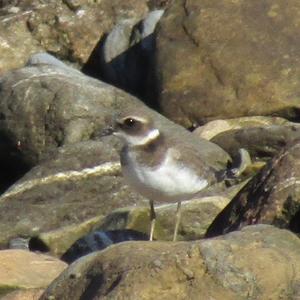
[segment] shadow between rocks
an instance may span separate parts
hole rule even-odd
[[[87,276],[87,278],[88,280],[90,276],[90,281],[85,290],[79,299],[79,300],[94,299],[95,295],[96,296],[99,289],[99,285],[101,287],[104,283],[104,279],[102,274],[98,274],[97,276],[93,275]]]
[[[122,242],[127,241],[149,240],[148,235],[134,230],[125,229],[123,230],[117,230],[105,231],[97,230],[92,232],[76,241],[62,256],[61,259],[69,264],[81,257],[96,251],[102,250],[111,245]],[[37,242],[39,241],[33,240],[34,244],[38,246],[42,244]],[[40,249],[30,249],[33,250],[42,250]]]
[[[103,35],[93,50],[89,58],[81,71],[85,74],[117,87],[139,98],[147,105],[155,110],[159,110],[159,105],[157,99],[157,86],[154,73],[154,69],[155,61],[154,57],[155,47],[155,34],[153,33],[136,43],[135,43],[122,53],[109,62],[105,62],[105,45],[108,35]],[[153,51],[143,49],[143,44],[151,45]],[[139,27],[139,23],[135,26]]]
[[[1,167],[0,172],[0,194],[1,194],[26,173],[30,170],[32,166],[24,160],[22,156],[21,149],[22,145],[18,145],[14,144],[8,135],[2,131],[0,131],[0,163]]]

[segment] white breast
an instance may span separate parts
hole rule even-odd
[[[192,195],[206,187],[208,184],[207,180],[198,176],[193,170],[178,164],[172,157],[172,151],[169,150],[164,161],[159,167],[153,168],[149,168],[143,165],[138,164],[133,153],[128,153],[128,164],[122,167],[125,180],[144,196],[150,199],[157,200],[170,201],[187,200]]]

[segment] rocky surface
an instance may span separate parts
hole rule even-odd
[[[83,236],[93,229],[98,227],[102,230],[132,229],[149,234],[149,215],[148,200],[140,196],[124,184],[119,165],[117,149],[119,145],[113,138],[107,138],[102,141],[88,141],[62,147],[54,157],[35,167],[5,193],[0,197],[0,215],[1,219],[0,228],[0,244],[2,248],[7,246],[11,239],[22,236],[36,238],[43,243],[47,250],[56,255],[61,255],[79,238]],[[183,205],[183,219],[180,233],[183,239],[191,239],[203,235],[208,225],[232,197],[232,190],[228,190],[227,197],[200,198]],[[157,209],[158,216],[157,238],[169,240],[173,230],[176,204],[163,207]],[[41,250],[36,244],[36,240],[32,240],[32,248]],[[157,205],[161,203],[158,198]],[[115,149],[112,148],[115,142]]]
[[[57,60],[53,62],[48,55],[41,60],[41,55],[35,55],[32,62],[37,63],[38,59],[42,64],[30,66],[11,72],[6,73],[0,80],[0,93],[1,101],[0,105],[1,115],[0,122],[1,146],[0,158],[1,164],[7,168],[0,170],[2,191],[23,175],[32,167],[52,153],[60,146],[89,139],[104,127],[106,117],[112,115],[112,108],[115,104],[130,101],[132,97],[105,84],[84,76],[79,72],[66,66]]]
[[[164,127],[165,132],[176,132],[177,136],[196,145],[206,158],[212,162],[219,161],[224,166],[229,158],[223,150],[217,146],[202,139],[195,140],[188,132],[149,109],[138,100],[132,96],[107,84],[83,75],[79,72],[68,67],[63,67],[51,64],[42,64],[35,66],[30,66],[8,73],[0,79],[0,96],[2,100],[0,104],[1,116],[0,129],[3,136],[9,136],[11,143],[19,148],[24,159],[33,165],[46,158],[48,153],[65,144],[72,144],[98,136],[103,128],[108,125],[110,119],[121,111],[125,110],[129,112],[140,110],[152,116],[159,127]]]
[[[117,208],[141,202],[139,197],[128,190],[122,181],[117,150],[113,151],[112,146],[104,141],[88,141],[61,148],[53,158],[34,168],[0,198],[1,214],[1,233],[0,244],[4,247],[10,239],[19,236],[35,236],[41,233],[52,232],[52,241],[55,245],[54,236],[58,236],[59,243],[67,243],[69,234],[74,238],[68,243],[71,243],[86,233],[107,213]]]
[[[209,225],[222,209],[228,204],[232,197],[229,193],[227,196],[215,196],[201,197],[182,202],[182,216],[181,223],[179,227],[178,240],[194,240],[203,237]],[[149,207],[135,207],[137,208],[121,209],[117,210],[106,216],[106,218],[101,222],[100,229],[105,231],[125,228],[141,232],[148,233],[150,228],[149,211]],[[156,205],[155,209],[157,218],[154,235],[154,239],[161,240],[172,240],[175,223],[175,218],[177,206],[175,202],[170,204],[164,204]],[[239,185],[238,190],[241,188]]]
[[[230,234],[214,239],[192,242],[167,243],[157,242],[128,242],[110,247],[104,251],[95,253],[85,257],[73,264],[51,284],[40,299],[44,300],[53,298],[58,299],[116,299],[120,298],[135,299],[199,299],[199,295],[204,299],[287,299],[291,297],[295,299],[300,296],[299,283],[300,277],[299,254],[300,240],[287,230],[280,230],[273,227],[260,225],[248,227],[239,232]]]
[[[114,211],[102,219],[98,228],[77,241],[63,254],[62,259],[67,262],[71,262],[86,254],[103,249],[115,243],[119,243],[128,240],[149,240],[150,220],[149,216],[150,212],[149,206],[143,207],[139,206],[120,209]],[[227,196],[217,196],[203,197],[183,202],[181,207],[182,215],[177,240],[195,240],[203,237],[212,221],[229,202],[233,195],[243,186],[241,185],[229,190]],[[172,204],[163,204],[155,206],[156,218],[156,224],[154,234],[154,240],[172,241],[173,237],[177,204]],[[59,249],[63,249],[61,239],[59,243],[60,248],[56,246],[52,239],[45,239],[44,234],[37,236],[35,243],[38,245],[44,245],[53,253]],[[64,237],[68,236],[67,232],[63,229]]]
[[[197,127],[193,132],[195,134],[205,139],[211,140],[214,137],[226,132],[226,135],[230,130],[230,132],[234,130],[240,129],[259,128],[263,127],[263,128],[275,125],[275,126],[292,125],[297,126],[297,123],[288,122],[286,119],[277,117],[252,116],[254,117],[244,117],[228,119],[211,121],[202,126]]]
[[[275,155],[282,149],[288,145],[296,141],[300,138],[300,129],[299,124],[294,123],[281,126],[277,125],[251,128],[245,128],[228,131],[215,136],[211,141],[219,145],[231,154],[236,153],[238,149],[243,148],[247,149],[251,155],[256,160],[263,160],[265,161],[271,158]]]
[[[34,165],[60,146],[87,140],[99,133],[106,123],[105,118],[112,115],[112,107],[123,101],[130,101],[132,97],[108,85],[84,76],[79,72],[70,68],[63,68],[59,66],[43,64],[36,66],[31,66],[8,73],[1,78],[1,102],[0,107],[2,116],[0,126],[3,135],[9,136],[12,143],[18,146],[22,156],[29,164]]]
[[[93,1],[83,0],[75,1],[71,0],[50,2],[37,0],[31,1],[17,1],[5,4],[0,9],[0,50],[1,54],[0,63],[0,75],[9,70],[20,67],[25,63],[31,54],[41,51],[47,51],[56,55],[67,61],[81,66],[88,60],[91,53],[99,41],[105,34],[111,30],[115,23],[124,19],[133,19],[137,22],[143,18],[148,12],[147,1],[136,0],[122,1],[115,0]]]
[[[157,82],[157,91],[153,98],[159,97],[160,110],[168,117],[186,127],[190,127],[195,124],[202,124],[209,120],[258,115],[274,115],[283,116],[291,119],[298,118],[300,105],[298,93],[299,79],[299,45],[298,15],[300,11],[300,4],[294,1],[287,6],[285,0],[267,1],[224,1],[196,0],[186,1],[172,1],[172,3],[160,21],[156,43],[156,63],[154,71]]]
[[[10,291],[18,289],[34,289],[47,287],[51,281],[59,275],[67,266],[67,264],[59,260],[52,257],[23,250],[2,250],[0,253],[0,296],[5,294]]]
[[[30,249],[36,251],[49,252],[53,255],[61,257],[68,262],[73,261],[81,256],[94,251],[103,249],[112,244],[121,242],[127,240],[148,240],[150,227],[150,209],[147,200],[141,197],[126,187],[121,187],[122,192],[115,192],[115,198],[108,200],[104,199],[105,210],[99,202],[92,205],[100,207],[93,213],[87,210],[85,206],[79,207],[82,212],[78,217],[75,209],[81,204],[74,205],[73,218],[68,220],[66,225],[62,225],[67,222],[60,214],[55,218],[51,216],[42,219],[38,216],[34,215],[35,221],[29,224],[29,228],[23,228],[28,236],[26,241],[11,237],[22,234],[22,227],[12,230],[7,230],[12,236],[8,237],[3,234],[2,238],[9,241],[10,245],[19,248],[27,246]],[[182,216],[178,234],[178,240],[193,240],[201,238],[205,235],[207,229],[213,220],[246,183],[247,180],[241,183],[225,189],[222,185],[212,188],[202,192],[194,199],[182,202]],[[155,208],[157,219],[154,234],[154,239],[169,241],[173,239],[174,221],[177,207],[177,203],[162,204],[157,200]],[[118,197],[128,197],[129,206],[123,207],[128,202],[118,203]],[[61,210],[70,209],[65,207],[64,204],[60,206],[55,203],[54,205]],[[33,228],[34,223],[38,224],[42,224],[41,228]],[[52,222],[55,229],[47,228],[48,224]],[[68,201],[68,198],[61,197],[60,202]],[[115,203],[123,208],[114,209]],[[78,218],[82,218],[83,214],[85,219],[78,223]],[[10,226],[10,223],[5,223],[6,227]],[[219,196],[211,196],[216,194]]]
[[[154,0],[104,1],[71,0],[51,1],[7,0],[0,3],[0,249],[11,248],[0,269],[0,297],[5,295],[5,299],[38,299],[46,285],[61,272],[55,268],[62,263],[27,251],[46,252],[70,263],[84,255],[105,249],[77,260],[50,286],[41,299],[199,299],[199,295],[204,299],[296,299],[300,297],[299,239],[289,231],[300,232],[298,188],[299,150],[299,59],[298,16],[300,5],[294,1],[287,6],[283,0],[267,1],[184,1]],[[176,203],[156,202],[157,224],[154,234],[155,242],[135,242],[115,244],[129,240],[147,240],[150,225],[148,201],[126,185],[121,174],[118,153],[122,144],[113,137],[105,137],[100,134],[119,114],[129,112],[148,114],[164,135],[172,134],[176,142],[188,145],[217,171],[232,165],[226,179],[182,203],[182,216],[177,243],[165,242],[171,239],[174,230]],[[244,153],[246,164],[240,177],[236,175],[237,153]],[[287,230],[280,230],[270,226],[243,226],[267,222]],[[190,130],[196,129],[192,134],[163,116],[159,112]],[[212,239],[204,239],[205,234],[213,236],[241,230]],[[158,111],[153,111],[132,95],[137,96]],[[45,272],[45,261],[49,269]]]
[[[10,293],[6,295],[1,298],[3,300],[38,300],[42,294],[44,290],[45,289],[25,289],[27,290],[22,289],[22,290],[15,291]]]
[[[99,225],[102,219],[116,209],[138,205],[148,207],[148,201],[126,186],[120,173],[119,156],[120,144],[115,137],[100,137],[100,132],[109,125],[112,117],[125,110],[142,111],[151,116],[159,128],[163,128],[163,132],[174,134],[180,142],[190,143],[210,165],[218,170],[225,168],[230,157],[218,146],[201,138],[195,139],[192,134],[146,107],[135,98],[113,87],[86,76],[56,61],[50,57],[41,54],[32,57],[30,66],[8,73],[2,77],[0,110],[3,112],[0,124],[2,135],[10,137],[10,143],[18,149],[19,158],[36,168],[32,169],[0,197],[1,214],[0,247],[7,247],[11,240],[20,237],[37,237],[53,254],[62,255],[72,243]],[[142,213],[144,228],[148,227],[148,216]],[[125,227],[109,228],[111,229],[137,229]],[[2,161],[8,160],[5,152],[3,153]],[[159,198],[156,204],[161,204]],[[147,228],[144,232],[149,233]]]
[[[299,220],[300,204],[299,186],[300,170],[300,144],[299,141],[283,150],[268,163],[260,173],[243,188],[229,204],[218,216],[210,226],[206,235],[209,237],[222,234],[239,229],[246,225],[263,223],[266,224],[272,224],[281,228],[286,228],[300,234],[300,224]]]
[[[271,158],[280,151],[283,147],[300,138],[300,131],[299,123],[289,122],[285,119],[277,117],[271,117],[256,116],[252,117],[245,117],[223,120],[212,121],[195,129],[192,134],[207,139],[217,144],[229,153],[234,158],[236,157],[240,149],[247,149],[251,157],[254,162],[265,162]]]

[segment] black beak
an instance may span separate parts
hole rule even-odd
[[[100,133],[100,137],[112,135],[115,131],[116,130],[112,127],[114,126],[107,126],[109,127],[105,127]]]

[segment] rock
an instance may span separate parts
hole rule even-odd
[[[178,240],[194,240],[203,237],[208,227],[214,219],[229,202],[231,199],[224,196],[212,196],[208,197],[202,197],[182,202],[182,213],[181,222],[179,226]],[[149,206],[144,207],[136,207],[119,209],[114,211],[103,219],[98,229],[105,231],[114,230],[128,229],[149,234],[150,228]],[[168,204],[160,204],[155,206],[156,218],[156,223],[154,235],[154,238],[158,240],[172,240],[174,230],[177,205],[176,203],[172,203]]]
[[[226,150],[230,154],[234,161],[239,159],[239,153],[241,149],[247,149],[252,159],[252,163],[248,165],[244,174],[255,174],[266,164],[264,163],[275,155],[286,145],[300,138],[299,131],[299,124],[297,123],[290,122],[285,119],[277,117],[271,117],[255,116],[253,117],[244,117],[232,119],[211,121],[204,125],[197,128],[193,131],[193,134],[209,140],[219,145],[222,149]]]
[[[148,234],[149,230],[148,201],[124,184],[120,169],[118,150],[118,143],[113,149],[114,138],[110,137],[98,142],[94,141],[78,143],[62,147],[54,157],[35,167],[0,197],[0,247],[7,247],[8,243],[20,236],[30,238],[29,249],[48,251],[55,255],[60,256],[78,239],[96,228],[107,231],[108,230],[131,229]],[[201,236],[213,219],[228,202],[230,198],[223,196],[183,203],[183,221],[180,233],[183,239],[190,239]],[[176,204],[158,207],[158,215],[157,238],[169,239],[172,234]],[[163,204],[158,198],[155,205]],[[229,189],[226,193],[237,193]],[[221,194],[221,190],[217,190],[214,194]]]
[[[253,116],[255,117],[244,117],[231,119],[221,120],[217,120],[209,122],[204,125],[197,128],[192,133],[202,138],[209,140],[225,132],[232,131],[232,130],[241,129],[262,127],[266,127],[274,125],[296,125],[296,123],[288,122],[285,118],[273,117]]]
[[[103,217],[99,211],[99,216],[91,217],[87,218],[87,220],[84,220],[79,223],[75,221],[74,224],[67,225],[63,226],[59,226],[59,224],[55,224],[56,228],[52,230],[41,232],[40,234],[35,235],[29,239],[28,247],[32,251],[48,252],[55,256],[60,257],[63,253],[67,251],[72,244],[77,240],[84,236],[94,229],[99,224]]]
[[[0,172],[0,186],[1,192],[26,173],[29,169],[40,161],[45,159],[60,146],[89,139],[93,136],[97,136],[106,123],[105,119],[112,116],[113,107],[117,107],[126,102],[139,102],[130,96],[108,85],[83,75],[79,72],[65,65],[48,55],[40,54],[33,56],[31,63],[43,62],[44,63],[28,67],[8,73],[0,79],[0,109],[1,113],[0,120],[0,161],[3,168]]]
[[[100,42],[98,46],[93,52],[90,59],[84,67],[83,70],[84,73],[100,79],[135,95],[147,101],[147,86],[153,85],[152,78],[149,76],[151,67],[154,62],[155,42],[154,31],[157,24],[165,10],[152,10],[144,19],[139,22],[136,21],[136,18],[124,19],[119,22],[105,38]]]
[[[150,228],[150,210],[149,205],[142,207],[140,206],[116,209],[100,221],[97,229],[86,235],[78,240],[62,255],[62,259],[69,263],[77,259],[82,256],[95,251],[104,249],[112,244],[130,240],[148,240]],[[239,184],[223,190],[215,187],[201,192],[199,196],[194,199],[182,202],[181,210],[182,214],[178,235],[178,240],[195,240],[203,237],[208,227],[217,215],[229,202],[238,191],[248,182],[246,181]],[[177,203],[155,205],[156,219],[156,224],[154,234],[154,238],[158,240],[172,240],[175,225],[174,220],[177,208]],[[60,247],[56,247],[52,240],[53,233],[42,234],[36,237],[31,244],[35,244],[31,249],[40,251],[44,249],[57,255],[61,254],[62,246],[61,236],[63,235],[65,245],[70,245],[68,238],[68,234],[63,228],[60,235],[56,236]],[[211,196],[216,193],[219,196]],[[73,239],[75,235],[69,235]],[[57,249],[60,250],[59,254]]]
[[[235,232],[219,238],[192,242],[172,242],[168,243],[156,242],[125,242],[84,257],[75,262],[56,279],[52,283],[41,297],[41,300],[52,299],[97,299],[199,299],[199,295],[204,299],[286,299],[291,298],[296,299],[300,294],[299,282],[300,278],[300,256],[299,252],[300,242],[298,238],[287,230],[277,229],[271,226],[260,225],[247,227],[240,232]]]
[[[153,10],[161,8],[167,8],[171,1],[169,0],[149,0],[148,3],[147,3],[151,11],[152,10]]]
[[[20,67],[25,63],[30,55],[37,52],[44,51],[52,53],[61,58],[81,66],[88,60],[91,53],[105,33],[110,31],[116,23],[123,19],[132,18],[137,22],[143,18],[148,12],[147,1],[133,0],[124,2],[116,0],[112,1],[90,1],[86,0],[74,1],[70,0],[66,1],[62,0],[53,2],[41,2],[37,0],[31,1],[28,0],[24,1],[18,1],[16,9],[11,6],[5,6],[1,8],[0,25],[0,50],[1,54],[0,65],[0,74],[4,74],[6,71]]]
[[[1,298],[3,300],[29,300],[27,299],[34,300],[38,300],[42,294],[44,290],[45,289],[27,289],[25,290],[20,290],[12,292],[8,294]]]
[[[119,207],[141,202],[141,198],[137,195],[132,193],[123,183],[120,170],[119,157],[116,149],[118,144],[113,148],[113,142],[109,143],[108,140],[113,138],[107,138],[102,141],[90,141],[78,143],[63,147],[48,160],[34,168],[4,194],[0,197],[0,213],[1,217],[0,230],[0,247],[6,247],[10,239],[18,237],[35,237],[43,233],[43,240],[51,240],[53,252],[62,253],[76,240],[87,233],[109,212]]]
[[[9,244],[8,248],[11,249],[18,249],[29,250],[29,238],[18,237],[13,239],[12,238],[9,242]]]
[[[222,162],[223,166],[230,157],[217,146],[202,139],[195,140],[191,134],[143,105],[140,101],[130,95],[104,83],[86,76],[76,71],[70,72],[69,67],[62,67],[55,65],[43,64],[24,68],[8,73],[0,79],[0,107],[1,115],[0,126],[1,134],[8,137],[11,143],[17,147],[25,161],[33,165],[44,159],[59,146],[70,144],[90,139],[98,135],[112,117],[125,109],[131,112],[137,109],[149,114],[157,123],[159,127],[164,126],[166,131],[172,131],[177,133],[178,137],[186,139],[197,146],[205,158]]]
[[[244,117],[232,119],[211,121],[204,125],[197,128],[193,131],[193,134],[212,141],[227,151],[231,155],[237,166],[241,167],[240,159],[241,159],[241,149],[247,149],[247,157],[251,154],[252,162],[249,159],[245,160],[247,163],[243,171],[243,175],[254,175],[264,166],[266,161],[276,154],[283,146],[292,140],[297,139],[299,134],[297,128],[299,127],[297,123],[290,122],[285,119],[277,117],[271,117],[256,116],[252,117]]]
[[[16,11],[12,11],[7,8],[7,10],[5,13],[5,7],[0,7],[1,11],[0,16],[0,50],[1,54],[0,61],[0,76],[6,72],[15,68],[20,67],[25,63],[29,55],[42,50],[42,48],[38,41],[34,40],[28,28],[26,23],[33,10],[29,7],[26,9],[20,9]]]
[[[66,268],[67,264],[59,260],[52,257],[23,250],[2,250],[0,253],[0,294],[2,295],[10,291],[18,289],[29,289],[44,288]]]
[[[49,65],[56,66],[63,69],[68,72],[74,73],[75,75],[79,75],[80,73],[79,71],[65,64],[65,63],[51,55],[45,52],[42,52],[38,53],[33,54],[35,55],[30,56],[26,64],[27,66],[44,65]]]
[[[139,78],[135,78],[136,63],[132,66],[129,64],[133,62],[127,62],[128,58],[127,52],[131,46],[132,29],[136,23],[136,19],[127,19],[121,21],[116,25],[99,46],[99,52],[95,53],[99,58],[97,62],[93,62],[92,66],[88,64],[84,67],[83,72],[87,74],[92,74],[94,77],[96,73],[100,79],[104,81],[127,90],[132,90],[132,80],[139,80]],[[92,70],[88,69],[92,67]]]
[[[230,158],[220,147],[201,138],[196,138],[183,128],[175,124],[148,108],[135,98],[113,87],[86,76],[77,71],[69,71],[69,67],[62,67],[50,61],[49,57],[43,57],[41,62],[48,62],[27,67],[7,74],[2,78],[0,97],[0,109],[2,116],[0,123],[0,130],[18,150],[21,158],[32,166],[36,166],[0,197],[0,247],[7,247],[11,240],[21,237],[27,238],[36,237],[47,243],[45,247],[58,255],[64,253],[73,242],[93,229],[97,222],[117,208],[137,205],[148,206],[148,201],[129,189],[124,183],[120,173],[119,154],[120,145],[114,137],[99,138],[101,130],[109,124],[114,115],[126,111],[130,112],[141,111],[151,116],[159,128],[166,134],[172,133],[182,143],[189,143],[194,150],[199,152],[203,158],[209,165],[217,170],[225,169]],[[7,159],[4,152],[2,160]]]
[[[84,223],[66,226],[53,231],[38,234],[36,237],[30,239],[29,246],[30,250],[38,251],[49,252],[59,257],[69,263],[77,259],[82,256],[95,251],[104,249],[112,244],[130,240],[148,240],[150,228],[150,211],[147,199],[141,199],[142,201],[135,206],[131,206],[114,210],[104,217],[97,217]],[[182,202],[182,216],[179,228],[178,236],[178,240],[193,240],[201,238],[205,235],[207,229],[214,219],[245,184],[247,180],[239,184],[226,189],[218,189],[215,187],[201,192],[198,198]],[[160,204],[155,206],[156,216],[156,222],[154,238],[158,240],[172,240],[174,228],[174,219],[177,207],[176,203]],[[219,196],[211,196],[215,194]],[[74,243],[75,239],[79,239]]]
[[[260,224],[258,223],[271,224],[283,228],[289,229],[300,234],[300,224],[299,220],[300,210],[299,180],[300,176],[300,143],[297,142],[283,150],[268,163],[266,167],[240,191],[226,207],[217,217],[207,230],[206,236],[209,237],[226,233],[243,227],[250,224]]]
[[[68,67],[64,68],[47,64],[23,68],[7,74],[2,77],[0,84],[1,95],[0,109],[2,117],[0,123],[1,134],[8,136],[12,144],[18,145],[21,155],[29,164],[33,165],[46,157],[59,146],[89,139],[105,126],[107,117],[111,116],[113,106],[122,101],[129,101],[132,97],[112,87],[74,71],[70,72]]]
[[[174,121],[186,127],[204,123],[211,120],[260,115],[276,115],[291,119],[299,118],[300,104],[298,92],[300,73],[298,15],[300,8],[300,3],[294,2],[287,6],[285,0],[267,1],[222,1],[198,0],[185,1],[173,1],[162,18],[157,31],[156,48],[156,62],[154,71],[156,75],[156,90],[152,98],[159,97],[159,103],[162,113]]]
[[[211,139],[212,142],[217,144],[233,156],[233,158],[240,148],[245,148],[249,152],[254,160],[263,160],[265,161],[271,158],[276,154],[284,147],[300,138],[300,126],[296,123],[290,123],[285,125],[274,125],[259,127],[235,129],[223,132],[217,135]]]

